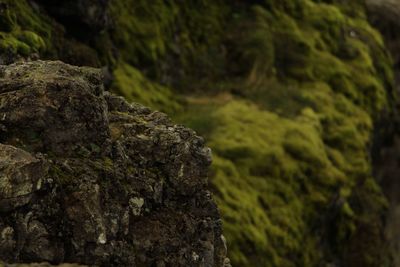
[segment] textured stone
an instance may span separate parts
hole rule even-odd
[[[5,213],[0,217],[0,259],[10,263],[50,262],[56,264],[65,262],[95,266],[220,266],[227,265],[226,246],[222,233],[220,217],[216,206],[207,190],[207,169],[211,162],[210,150],[204,146],[204,141],[191,130],[174,124],[162,113],[153,111],[136,104],[130,105],[121,98],[103,91],[101,76],[95,69],[73,67],[60,62],[35,61],[0,67],[0,112],[1,126],[0,165],[0,211]]]
[[[14,65],[10,67],[4,66],[0,68],[0,91],[1,95],[0,110],[0,122],[7,131],[4,136],[13,144],[35,146],[35,150],[41,151],[45,150],[60,155],[71,153],[91,143],[102,147],[109,136],[106,109],[106,103],[102,95],[102,82],[99,72],[88,68],[77,69],[59,62],[34,62]]]
[[[41,188],[42,180],[46,172],[42,162],[23,150],[18,149],[14,147],[0,144],[0,212],[5,212],[27,204],[31,200],[33,193]]]

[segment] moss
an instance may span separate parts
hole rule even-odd
[[[115,21],[117,30],[112,32],[111,39],[117,44],[122,56],[126,62],[134,66],[140,66],[142,70],[146,70],[146,75],[156,80],[165,82],[178,88],[193,87],[194,83],[198,84],[202,82],[201,77],[214,75],[224,68],[218,64],[224,56],[221,44],[224,30],[222,22],[228,8],[221,0],[211,0],[189,1],[174,0],[167,2],[160,0],[154,1],[150,6],[146,0],[137,1],[113,0],[111,4],[111,15]]]
[[[234,42],[235,44],[229,52],[230,56],[235,58],[237,62],[232,62],[229,65],[230,72],[241,75],[248,75],[248,82],[253,85],[256,85],[263,81],[266,76],[270,76],[277,70],[273,68],[275,63],[274,57],[275,53],[269,20],[271,19],[271,15],[265,9],[255,6],[251,11],[259,15],[254,19],[250,19],[243,15],[234,18],[233,23],[234,27],[239,30],[235,31],[228,37],[230,42]],[[251,35],[247,34],[252,31]]]
[[[42,37],[39,36],[35,33],[30,31],[23,31],[17,36],[18,40],[19,40],[27,44],[31,49],[33,51],[39,52],[44,50],[46,49],[46,45]]]
[[[207,140],[209,136],[211,136],[213,132],[218,126],[218,124],[214,117],[214,113],[218,106],[216,103],[207,103],[206,105],[188,101],[190,104],[190,108],[185,108],[183,112],[179,112],[179,113],[175,115],[175,119],[179,121],[189,127],[196,130],[197,134],[202,136]]]
[[[225,219],[224,225],[228,240],[232,240],[230,248],[231,257],[232,261],[243,266],[252,266],[259,263],[263,266],[291,266],[288,259],[282,258],[275,247],[279,242],[279,247],[289,249],[293,251],[299,248],[300,244],[296,240],[291,237],[291,234],[303,232],[303,225],[294,225],[288,222],[292,219],[296,220],[296,217],[300,216],[302,207],[300,202],[296,201],[287,203],[284,199],[275,196],[276,191],[290,199],[294,192],[283,184],[276,185],[267,183],[264,179],[253,179],[253,184],[248,184],[249,180],[244,180],[233,163],[214,156],[215,179],[214,181],[218,186],[218,200],[221,205],[221,211]],[[241,221],[242,232],[235,231],[236,227],[235,222]],[[256,183],[264,190],[259,192],[253,189]],[[267,214],[262,205],[267,205],[272,208]],[[268,216],[277,212],[285,216]],[[271,221],[271,218],[284,220],[282,221]],[[287,226],[286,230],[281,225]]]
[[[53,178],[57,184],[63,187],[66,186],[68,186],[73,181],[74,177],[74,176],[69,173],[61,168],[60,166],[54,165],[49,170],[49,176],[52,180]]]
[[[383,216],[385,208],[385,197],[378,190],[372,196],[378,204],[372,208],[363,205],[358,195],[371,189],[359,188],[359,184],[372,181],[368,150],[373,121],[387,104],[392,76],[390,69],[391,61],[385,52],[381,37],[366,21],[362,5],[352,3],[353,11],[338,3],[303,0],[305,1],[270,1],[238,13],[232,21],[232,28],[228,28],[227,40],[231,54],[227,55],[228,76],[233,81],[219,83],[218,89],[238,95],[216,106],[213,96],[194,106],[190,101],[185,115],[176,117],[205,134],[215,156],[212,181],[224,221],[225,230],[230,246],[230,256],[234,265],[243,266],[316,266],[322,262],[333,262],[340,258],[351,266],[378,266],[380,260],[389,258],[383,247],[373,245],[384,242],[374,227],[380,224],[379,216]],[[374,232],[368,249],[359,251],[363,259],[356,265],[351,264],[357,256],[351,253],[357,245],[355,238],[359,238],[366,227]],[[370,249],[380,252],[380,256],[376,260],[368,256]],[[359,218],[364,217],[371,221],[359,223]],[[328,242],[327,246],[321,248],[322,242]],[[214,79],[207,75],[205,79]]]
[[[0,51],[5,52],[9,52],[13,54],[18,54],[24,56],[28,56],[34,53],[38,53],[45,49],[45,44],[42,38],[34,33],[29,31],[18,32],[20,33],[15,32],[11,34],[3,33],[0,32]]]
[[[368,156],[364,148],[369,139],[371,125],[369,115],[342,96],[335,96],[329,86],[323,85],[315,89],[325,94],[325,102],[320,102],[321,96],[313,100],[315,111],[309,107],[301,111],[297,117],[285,118],[259,108],[251,103],[237,100],[225,104],[217,108],[207,120],[215,127],[207,136],[216,157],[212,180],[224,219],[225,231],[232,245],[230,252],[233,262],[241,266],[253,266],[262,262],[266,266],[297,266],[306,262],[311,265],[319,260],[323,252],[319,251],[318,238],[311,234],[315,226],[311,224],[306,226],[306,222],[313,222],[334,198],[340,187],[341,196],[345,199],[352,198],[352,189],[358,178],[369,173]],[[354,211],[351,204],[345,202],[333,211],[342,219],[335,218],[334,223],[337,227],[337,239],[340,244],[350,238],[356,231],[355,221],[361,216]],[[307,252],[300,244],[308,243]],[[286,247],[282,242],[289,242],[292,247]],[[281,190],[290,190],[290,194],[282,193]],[[309,93],[314,92],[312,88],[307,88]],[[295,258],[288,261],[289,254]],[[296,203],[297,209],[289,204]],[[253,247],[249,250],[249,241]],[[352,128],[359,123],[360,127]],[[272,224],[277,220],[277,225]],[[325,92],[319,89],[325,88]],[[237,228],[239,222],[241,227]]]
[[[307,233],[312,230],[305,223],[304,216],[313,213],[315,208],[327,203],[326,189],[342,180],[343,174],[328,161],[320,135],[320,126],[312,110],[305,110],[303,115],[293,120],[282,118],[273,113],[261,110],[252,104],[241,101],[231,101],[214,112],[214,117],[218,126],[209,139],[209,143],[214,151],[215,158],[213,182],[217,191],[217,200],[220,204],[222,214],[225,220],[225,231],[231,243],[230,251],[233,262],[241,266],[253,266],[261,263],[265,266],[295,266],[301,262],[309,262],[318,256],[314,247],[310,246],[308,251],[304,251],[302,243],[316,244],[315,238]],[[307,179],[314,180],[319,184],[316,188],[310,183],[306,189],[301,186]],[[238,221],[241,225],[240,231],[236,231]],[[311,174],[308,165],[315,169]],[[264,131],[267,126],[270,130]]]
[[[176,112],[180,110],[180,105],[174,98],[170,89],[148,79],[137,69],[125,63],[120,63],[114,72],[115,77],[115,81],[113,86],[115,91],[124,96],[128,101],[136,101],[146,105],[160,110],[165,112],[172,113]]]
[[[14,1],[8,0],[1,0],[0,2],[3,15],[0,24],[0,53],[7,53],[17,55],[28,56],[35,53],[46,55],[55,54],[55,46],[54,42],[57,29],[53,28],[53,24],[51,20],[37,10],[31,7],[29,3],[25,0]]]
[[[79,179],[82,179],[82,177],[89,174],[89,173],[94,174],[98,177],[100,177],[98,181],[100,183],[106,188],[112,186],[113,182],[112,179],[108,179],[113,176],[114,171],[114,162],[109,158],[94,158],[88,159],[88,155],[86,155],[81,158],[70,159],[62,162],[57,159],[54,159],[54,164],[50,167],[48,176],[66,193],[76,190],[75,187],[79,185]]]
[[[162,1],[158,1],[154,2],[154,6],[148,6],[142,1],[135,2],[131,1],[114,1],[111,7],[111,11],[116,18],[117,24],[119,31],[114,34],[116,34],[115,38],[124,53],[123,57],[133,62],[138,62],[139,60],[138,56],[148,57],[143,60],[156,60],[159,56],[164,54],[166,49],[166,41],[164,37],[166,33],[167,27],[166,27],[172,20],[176,11],[174,8],[163,4]],[[133,39],[137,40],[134,42],[130,41]]]

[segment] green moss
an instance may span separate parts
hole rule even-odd
[[[271,19],[271,15],[266,10],[256,6],[252,11],[257,14],[256,19],[250,19],[243,15],[234,18],[233,23],[234,27],[239,30],[232,32],[232,36],[229,36],[229,42],[235,42],[235,45],[230,52],[230,57],[236,58],[236,62],[232,62],[229,65],[230,71],[235,73],[237,75],[248,75],[248,82],[253,85],[256,85],[262,82],[266,76],[271,76],[276,70],[274,67],[274,57],[275,53],[269,20]],[[251,35],[247,34],[252,31]],[[236,81],[230,81],[233,83]]]
[[[393,77],[390,70],[391,60],[384,51],[382,38],[366,21],[362,5],[352,3],[353,11],[340,4],[305,0],[301,1],[288,1],[268,1],[264,4],[236,13],[231,22],[232,28],[227,28],[229,54],[225,60],[227,75],[231,82],[222,81],[214,90],[231,91],[240,96],[215,105],[212,95],[194,105],[190,101],[185,115],[177,117],[206,136],[215,156],[212,181],[224,221],[225,232],[230,246],[230,256],[234,265],[243,266],[317,266],[323,262],[330,263],[340,258],[351,266],[379,266],[380,260],[389,258],[376,229],[385,211],[385,198],[379,190],[370,196],[379,204],[373,207],[364,206],[358,194],[366,196],[369,189],[358,185],[372,181],[368,150],[373,121],[387,104]],[[365,252],[358,250],[359,255],[354,254],[358,238],[363,237],[364,228],[374,232]],[[381,254],[376,259],[369,257],[370,249]],[[361,258],[357,265],[351,264],[355,258]],[[358,222],[364,215],[369,221]],[[321,242],[328,242],[322,249]],[[212,75],[204,78],[212,81]]]
[[[368,156],[364,148],[369,139],[371,125],[369,115],[341,95],[335,96],[329,86],[323,85],[316,88],[322,96],[312,99],[315,110],[309,107],[301,111],[298,116],[289,119],[261,109],[251,103],[236,100],[217,107],[207,119],[214,126],[207,138],[216,158],[212,181],[216,189],[216,198],[219,203],[224,220],[225,232],[231,242],[230,256],[235,263],[241,266],[253,266],[261,262],[266,266],[311,266],[317,262],[323,254],[319,249],[318,238],[311,233],[316,226],[312,223],[326,208],[340,189],[342,199],[352,199],[352,190],[359,176],[369,175]],[[345,202],[332,211],[337,214],[334,222],[338,244],[347,241],[356,231],[355,222],[361,215],[352,209],[353,203]],[[310,94],[314,89],[305,87],[304,91]],[[302,244],[308,244],[306,252]]]
[[[197,134],[203,137],[207,140],[209,136],[211,136],[214,131],[218,126],[218,124],[215,119],[214,112],[218,107],[218,103],[212,103],[212,101],[207,101],[206,105],[197,102],[192,102],[188,100],[190,107],[185,107],[183,111],[175,115],[175,119],[180,122],[184,124],[188,127],[192,129],[196,129]]]
[[[57,184],[61,186],[67,186],[72,183],[73,179],[74,181],[74,176],[61,168],[60,166],[54,165],[49,169],[49,176],[52,180],[53,178]]]
[[[45,49],[45,44],[42,38],[34,33],[29,31],[18,32],[20,33],[15,32],[11,34],[5,33],[0,33],[0,52],[9,52],[13,54],[19,54],[23,56],[28,56],[34,53],[38,53]]]
[[[23,31],[17,36],[18,40],[19,40],[27,44],[31,49],[33,51],[39,52],[44,50],[46,49],[46,45],[42,37],[38,36],[36,33],[29,31]]]
[[[52,28],[53,24],[51,20],[47,17],[31,7],[29,3],[25,0],[12,1],[10,0],[1,0],[2,8],[2,18],[0,21],[0,53],[6,53],[16,55],[28,56],[34,53],[43,54],[54,54],[55,49],[54,42],[56,29]]]
[[[225,218],[225,222],[224,226],[228,240],[232,240],[230,247],[231,260],[242,266],[252,266],[257,263],[263,266],[289,266],[289,259],[283,258],[275,247],[279,242],[279,246],[282,250],[287,249],[294,251],[298,250],[300,246],[299,242],[291,234],[302,233],[304,229],[304,225],[290,223],[291,220],[295,221],[301,215],[302,207],[301,203],[297,201],[286,201],[280,197],[276,197],[276,192],[284,197],[293,200],[294,192],[282,183],[279,184],[269,183],[263,179],[254,177],[252,184],[248,184],[250,180],[242,178],[234,164],[219,157],[214,157],[215,180],[214,181],[218,186],[218,200],[221,205],[221,212]],[[242,232],[236,231],[237,226],[234,224],[238,221],[242,222]],[[254,190],[256,185],[263,189],[262,191]],[[271,207],[267,214],[264,208]],[[271,214],[279,215],[277,213],[284,216],[271,216]]]
[[[176,88],[193,88],[193,84],[200,88],[203,81],[201,77],[214,75],[222,71],[224,67],[220,65],[224,56],[221,44],[224,31],[223,22],[228,7],[220,0],[181,1],[175,0],[166,2],[161,0],[153,1],[151,5],[146,0],[113,0],[111,4],[111,15],[115,21],[117,30],[112,32],[111,39],[117,44],[123,59],[128,63],[134,66],[140,66],[142,70],[146,70],[146,75],[151,78],[172,85]]]
[[[136,101],[151,107],[170,113],[176,112],[180,110],[180,105],[174,98],[170,89],[148,79],[137,69],[125,63],[120,63],[114,72],[115,78],[114,87],[116,91],[130,101]]]
[[[220,204],[222,214],[225,219],[224,227],[228,238],[233,244],[230,251],[233,262],[241,266],[253,266],[261,262],[263,266],[296,266],[301,262],[308,262],[319,255],[312,246],[305,252],[302,243],[315,244],[315,237],[309,234],[310,228],[305,224],[304,215],[309,216],[317,206],[328,202],[323,186],[314,188],[310,182],[308,188],[302,188],[301,184],[308,179],[315,180],[320,184],[329,187],[341,180],[342,174],[329,162],[320,138],[319,127],[313,112],[309,110],[304,111],[304,115],[295,120],[289,120],[262,110],[251,104],[240,101],[233,101],[218,109],[214,114],[218,127],[211,136],[209,143],[214,150],[215,160],[213,182],[217,189],[217,200]],[[310,173],[307,165],[314,166],[316,172]],[[241,225],[241,231],[236,231],[238,221]],[[249,248],[249,242],[254,246]],[[271,130],[265,132],[266,127]]]
[[[159,56],[164,54],[166,49],[166,41],[163,37],[166,35],[167,25],[171,23],[176,12],[173,7],[163,4],[162,1],[155,1],[154,5],[146,5],[144,1],[130,1],[114,1],[111,7],[111,11],[113,12],[116,19],[119,30],[114,37],[122,49],[125,59],[129,59],[133,62],[137,62],[139,60],[138,56],[148,57],[143,60],[156,60]],[[135,43],[131,41],[135,39]]]

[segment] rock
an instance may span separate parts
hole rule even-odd
[[[49,262],[59,264],[64,262],[95,266],[227,266],[225,238],[223,238],[219,212],[207,188],[207,174],[211,159],[210,150],[204,146],[204,141],[191,130],[174,124],[162,113],[152,111],[137,104],[129,104],[121,98],[104,92],[100,70],[74,67],[58,61],[33,61],[0,67],[0,217],[0,259],[9,263]]]
[[[43,163],[25,151],[14,147],[0,144],[0,174],[1,172],[0,181],[0,212],[7,212],[27,204],[31,200],[33,193],[37,191],[41,188],[42,180],[46,173]]]
[[[4,66],[0,68],[0,92],[1,96],[0,111],[0,123],[9,130],[4,136],[10,143],[34,147],[39,151],[51,151],[57,155],[70,154],[84,146],[91,144],[99,146],[103,145],[109,136],[106,102],[102,96],[102,81],[98,71],[86,68],[78,69],[67,65],[63,65],[59,62],[34,62],[17,64],[10,67]]]

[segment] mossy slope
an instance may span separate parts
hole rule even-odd
[[[176,118],[204,134],[214,152],[214,163],[211,181],[224,219],[225,232],[230,245],[230,256],[235,266],[318,266],[330,263],[352,266],[383,266],[390,263],[390,257],[382,233],[383,219],[388,204],[372,176],[368,150],[374,121],[379,117],[380,112],[388,107],[388,99],[392,97],[392,80],[391,61],[379,33],[368,24],[362,0],[349,5],[333,1],[287,0],[283,1],[269,0],[250,3],[197,1],[148,4],[139,0],[135,6],[124,1],[124,12],[116,32],[124,60],[144,71],[151,84],[162,83],[171,89],[158,99],[163,99],[173,91],[187,97],[187,103],[183,104],[184,112],[177,111]],[[137,93],[137,99],[165,109],[165,101],[147,101],[148,97]],[[145,84],[142,91],[157,97]],[[121,9],[123,2],[115,0],[114,8]],[[205,32],[206,39],[199,38],[199,32]],[[207,30],[203,25],[213,25]],[[137,92],[140,88],[130,86]],[[203,15],[198,17],[199,9]]]

